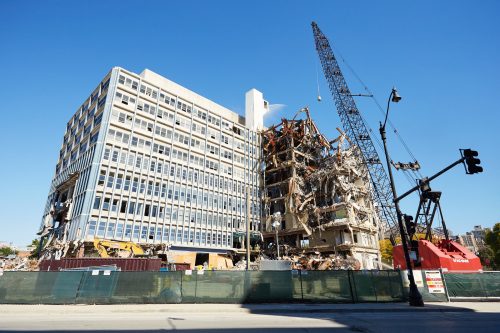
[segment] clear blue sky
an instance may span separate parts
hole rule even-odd
[[[456,233],[466,232],[475,224],[490,226],[500,220],[500,153],[499,149],[500,41],[500,1],[490,1],[209,1],[0,1],[1,123],[0,136],[1,141],[0,240],[22,245],[29,243],[37,231],[67,121],[111,67],[118,66],[137,72],[149,68],[239,113],[244,113],[244,92],[254,87],[262,91],[270,102],[286,104],[286,108],[268,119],[267,123],[291,116],[301,107],[308,105],[321,130],[329,137],[335,137],[339,119],[324,79],[320,71],[321,104],[316,101],[316,70],[318,66],[310,24],[314,19],[334,45],[383,105],[395,84],[404,100],[391,108],[391,118],[421,164],[424,175],[430,175],[459,157],[458,149],[471,147],[478,150],[485,170],[483,174],[467,176],[459,166],[432,183],[434,189],[443,191],[442,203],[447,224]],[[376,132],[381,115],[370,100],[361,99],[358,105],[369,124]],[[393,135],[388,135],[393,160],[402,161],[410,159]],[[352,92],[363,93],[363,88],[341,62]],[[402,205],[408,213],[415,214],[417,202],[413,197]],[[397,183],[400,194],[411,185],[400,174]]]

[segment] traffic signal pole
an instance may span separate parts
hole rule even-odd
[[[466,170],[466,174],[473,174],[483,172],[483,167],[479,166],[480,160],[476,158],[478,156],[478,152],[470,149],[461,149],[462,158],[452,163],[434,175],[430,177],[420,180],[420,183],[403,194],[395,199],[395,203],[400,201],[407,196],[413,192],[424,186],[428,186],[431,181],[458,165],[465,162]]]
[[[454,167],[459,164],[463,163],[466,157],[462,157],[462,158],[456,161],[445,168],[434,175],[430,177],[422,179],[420,184],[417,185],[395,199],[396,203],[400,201],[404,198],[408,196],[408,195],[422,187],[423,185],[427,185],[428,183]]]
[[[403,248],[408,274],[409,286],[409,292],[408,297],[410,306],[425,306],[421,295],[415,282],[410,258],[408,248],[408,243],[407,234],[404,227],[402,213],[399,206],[399,201],[395,198],[397,198],[397,194],[394,181],[391,167],[390,160],[386,142],[386,138],[385,121],[384,125],[380,124],[380,132],[383,143],[390,183],[393,195],[398,225],[401,237],[401,241]]]

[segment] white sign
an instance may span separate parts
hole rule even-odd
[[[103,274],[104,275],[106,276],[107,274],[109,276],[111,273],[111,271],[109,270],[105,270]]]
[[[424,287],[423,279],[422,276],[422,272],[419,270],[413,270],[413,274],[416,286],[419,287]],[[403,276],[403,286],[409,288],[410,285],[408,277],[408,271],[406,270],[402,272]]]
[[[429,293],[445,293],[444,285],[442,280],[441,273],[438,271],[427,271],[425,272],[426,280],[426,285],[427,283]]]
[[[92,275],[99,275],[99,270],[92,270]]]
[[[198,271],[197,272],[198,275],[203,275],[204,274],[204,270],[203,269]]]
[[[185,270],[185,275],[192,275],[192,270]]]

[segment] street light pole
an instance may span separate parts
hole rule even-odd
[[[391,99],[392,97],[392,102],[398,103],[401,98],[398,94],[396,89],[393,88],[388,100],[386,113],[384,123],[380,123],[380,133],[382,138],[390,183],[393,195],[393,199],[396,211],[397,217],[405,259],[408,272],[408,277],[410,285],[409,292],[409,306],[422,306],[424,305],[422,297],[416,285],[411,264],[410,256],[409,256],[407,239],[403,223],[402,215],[397,198],[398,198],[396,190],[388,151],[386,141],[386,132],[385,128],[388,116]]]

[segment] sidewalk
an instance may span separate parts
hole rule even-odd
[[[346,304],[245,304],[131,304],[96,305],[0,305],[0,316],[18,313],[32,313],[43,314],[58,313],[62,311],[66,313],[82,314],[95,312],[104,313],[193,313],[253,313],[257,314],[274,313],[347,313],[378,312],[481,312],[500,313],[500,304],[496,302],[456,302],[454,303],[426,303],[424,307],[411,307],[406,303],[368,303]]]

